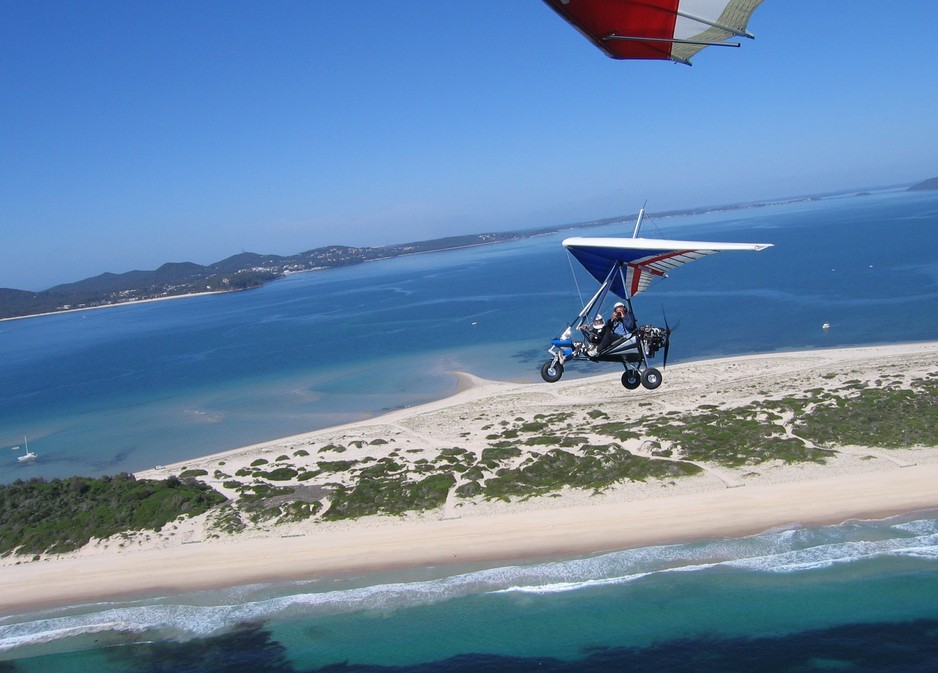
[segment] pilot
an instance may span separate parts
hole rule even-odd
[[[617,302],[614,306],[613,315],[606,324],[601,339],[597,345],[595,353],[601,353],[613,343],[631,334],[636,329],[636,322],[634,317],[623,302]]]

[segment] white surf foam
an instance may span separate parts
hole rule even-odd
[[[390,583],[323,591],[320,584],[310,582],[293,584],[284,596],[284,587],[245,586],[222,592],[170,597],[148,602],[91,605],[0,620],[0,651],[101,632],[154,634],[181,639],[214,635],[241,624],[295,616],[324,615],[369,611],[390,611],[482,594],[527,593],[539,594],[560,593],[637,582],[660,574],[704,572],[719,568],[748,572],[796,573],[885,556],[901,556],[938,562],[938,518],[905,521],[852,522],[838,526],[774,531],[750,537],[689,544],[660,546],[621,551],[588,558],[494,568],[424,581]]]

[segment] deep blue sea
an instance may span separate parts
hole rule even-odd
[[[768,532],[754,537],[632,550],[583,559],[558,559],[252,587],[122,603],[97,604],[0,619],[0,671],[518,671],[938,671],[938,514],[922,513],[900,519]],[[537,382],[549,340],[571,321],[595,285],[572,265],[559,242],[568,235],[630,235],[632,221],[503,244],[416,256],[293,276],[256,290],[0,322],[0,481],[132,471],[362,418],[442,397],[456,390],[455,370],[490,378]],[[763,252],[720,253],[679,269],[634,301],[638,320],[661,324],[664,311],[673,327],[671,362],[727,355],[938,339],[938,192],[888,191],[645,221],[643,236],[775,243]],[[39,460],[20,466],[11,448],[26,437]],[[568,367],[565,377],[615,371],[611,366]]]

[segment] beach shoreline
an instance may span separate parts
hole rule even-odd
[[[0,614],[9,615],[44,608],[124,598],[434,566],[512,563],[533,559],[585,556],[620,549],[758,534],[771,529],[838,523],[852,519],[876,519],[938,508],[938,446],[883,450],[875,447],[839,447],[838,456],[824,464],[769,464],[735,470],[711,465],[699,475],[658,482],[628,482],[597,495],[566,488],[556,494],[512,502],[447,502],[446,507],[401,517],[373,516],[339,522],[304,522],[249,530],[242,534],[211,537],[202,518],[125,545],[96,541],[75,553],[35,560],[9,557],[0,560]],[[138,478],[163,478],[180,470],[221,465],[229,472],[258,459],[351,438],[392,437],[415,453],[459,441],[471,445],[472,433],[484,437],[483,423],[536,410],[589,409],[596,405],[626,417],[650,406],[659,411],[693,409],[710,400],[734,403],[857,379],[873,380],[900,369],[906,377],[938,372],[938,342],[740,356],[672,365],[658,390],[624,391],[616,374],[544,384],[492,382],[457,373],[458,392],[447,398],[355,423],[258,444],[138,474]],[[361,451],[377,451],[364,440]]]
[[[208,296],[242,291],[244,290],[213,290],[207,291],[187,293],[141,299],[130,299],[111,303],[49,311],[38,313],[0,318],[0,322],[13,321],[52,316],[62,314],[75,313],[127,306],[132,305]]]

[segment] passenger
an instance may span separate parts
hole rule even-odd
[[[594,355],[602,352],[615,342],[631,334],[636,328],[636,322],[634,317],[623,302],[617,302],[614,306],[613,316],[605,325],[600,341],[596,346],[595,351],[589,354]]]
[[[585,324],[580,327],[580,331],[582,331],[586,339],[586,343],[587,351],[594,350],[596,345],[601,339],[603,331],[605,327],[605,322],[601,314],[597,314],[591,324]]]

